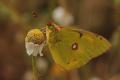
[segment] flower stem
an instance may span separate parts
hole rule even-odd
[[[33,74],[33,80],[38,80],[38,75],[36,62],[36,57],[34,56],[32,56],[32,62]]]

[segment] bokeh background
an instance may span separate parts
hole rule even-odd
[[[59,66],[60,65],[55,64],[50,55],[50,54],[45,55],[44,57],[38,58],[37,62],[38,66],[39,74],[39,80],[120,80],[120,0],[0,0],[0,80],[32,80],[32,72],[31,57],[26,54],[24,40],[27,33],[30,29],[37,28],[41,29],[40,28],[44,27],[47,23],[51,21],[61,25],[64,26],[74,26],[87,30],[97,33],[101,35],[102,35],[109,40],[112,45],[111,49],[101,56],[91,61],[86,65],[78,69],[70,71],[66,71]],[[45,53],[49,53],[50,52],[46,49]]]

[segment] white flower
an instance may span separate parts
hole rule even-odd
[[[25,43],[27,54],[30,55],[37,56],[39,54],[41,56],[43,56],[42,51],[45,44],[45,37],[43,33],[43,32],[38,29],[33,29],[29,31],[25,39]]]
[[[44,56],[43,55],[42,51],[45,44],[45,42],[44,42],[39,45],[40,44],[35,44],[31,42],[26,42],[26,50],[28,55],[29,55],[37,56],[39,53],[40,56]]]

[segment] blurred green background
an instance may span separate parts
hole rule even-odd
[[[45,26],[48,22],[52,21],[63,26],[74,26],[87,30],[97,33],[104,36],[106,38],[111,42],[112,46],[112,48],[107,52],[101,56],[91,61],[86,65],[78,69],[71,71],[68,72],[63,70],[61,67],[54,63],[54,62],[50,56],[50,54],[48,54],[41,58],[38,58],[38,60],[39,80],[120,80],[120,0],[0,0],[0,80],[32,80],[32,74],[31,57],[29,57],[26,53],[25,48],[24,39],[27,33],[30,29],[37,28],[41,28]],[[46,53],[48,52],[46,49]]]

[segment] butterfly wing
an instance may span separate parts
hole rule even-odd
[[[51,52],[52,56],[56,63],[60,65],[66,69],[69,70],[81,67],[82,66],[91,60],[91,59],[96,57],[102,54],[108,49],[109,49],[110,45],[110,43],[105,39],[101,36],[97,35],[87,31],[82,30],[78,30],[66,28],[61,29],[59,32],[58,32],[54,34],[49,34],[49,38],[48,42],[49,48]]]
[[[97,34],[87,31],[80,29],[79,30],[77,29],[72,30],[80,34],[81,35],[82,35],[79,39],[81,43],[79,44],[83,45],[84,48],[87,54],[88,56],[89,54],[89,57],[93,58],[98,56],[102,54],[106,51],[111,47],[111,44],[107,41],[109,40],[107,40],[103,37]]]

